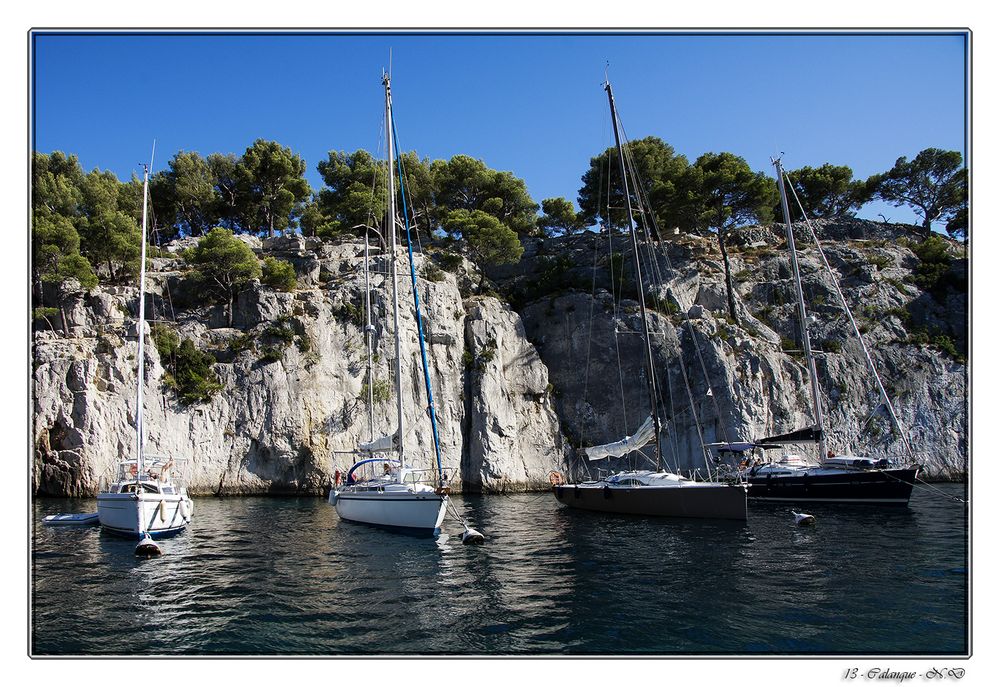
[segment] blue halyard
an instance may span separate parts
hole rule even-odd
[[[437,465],[438,469],[439,483],[443,483],[443,472],[438,431],[428,364],[419,298],[410,230],[409,217],[406,197],[407,197],[402,159],[397,156],[397,167],[400,191],[402,198],[402,207],[407,246],[409,255],[409,262],[415,309],[415,314],[418,330],[418,338],[420,346],[425,384],[428,400],[428,407],[432,428]],[[397,151],[399,150],[398,139],[394,120],[392,123],[392,130],[393,142]]]

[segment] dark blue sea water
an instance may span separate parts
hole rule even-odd
[[[797,528],[787,507],[752,506],[747,524],[610,516],[565,509],[548,494],[454,498],[458,510],[488,537],[485,546],[462,546],[460,525],[450,518],[438,538],[417,538],[339,521],[334,509],[319,498],[197,498],[194,525],[186,533],[163,542],[164,555],[157,559],[136,559],[132,542],[100,533],[98,529],[46,528],[39,523],[46,513],[96,510],[95,501],[42,499],[35,502],[31,642],[33,654],[717,654],[966,654],[967,647],[966,507],[918,490],[907,509],[813,506],[817,525]],[[965,495],[961,485],[941,485],[949,494]]]

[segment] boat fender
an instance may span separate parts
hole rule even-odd
[[[578,485],[574,485],[574,497],[578,499],[579,497],[580,499],[580,490]]]
[[[485,539],[484,535],[473,528],[467,526],[461,536],[461,540],[464,545],[475,544],[483,544]]]
[[[603,488],[603,495],[605,499],[611,499],[612,497],[612,491],[609,486],[605,485]]]
[[[813,515],[805,513],[799,513],[792,511],[793,516],[795,517],[795,521],[796,525],[802,526],[813,525],[815,524],[815,518]]]
[[[159,506],[159,516],[162,521],[166,520],[165,514],[166,508],[165,501],[160,499]]]
[[[147,533],[143,533],[140,538],[140,540],[135,549],[135,556],[152,557],[161,555],[161,551],[159,547]]]
[[[339,493],[337,490],[331,490],[328,496],[328,501],[330,505],[336,505]]]

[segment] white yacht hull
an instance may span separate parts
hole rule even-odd
[[[184,529],[191,521],[193,506],[191,499],[184,494],[126,493],[100,493],[98,497],[98,519],[103,529],[120,535],[137,537],[141,531],[153,537],[175,534]]]
[[[401,489],[397,490],[355,489],[349,487],[331,493],[330,500],[334,504],[340,518],[350,521],[385,527],[434,532],[438,532],[444,518],[449,496],[442,494],[437,494],[432,490],[417,490]]]

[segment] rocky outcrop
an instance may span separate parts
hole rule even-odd
[[[914,284],[915,258],[910,231],[858,220],[816,222],[826,255],[857,318],[914,452],[910,456],[891,429],[863,354],[805,226],[796,227],[813,346],[819,351],[817,364],[831,448],[838,452],[897,457],[922,463],[929,478],[957,478],[966,474],[968,381],[964,362],[966,303],[964,289],[933,296]],[[703,443],[755,439],[808,426],[812,423],[808,378],[802,356],[794,289],[785,246],[779,227],[755,227],[730,236],[736,295],[737,320],[729,319],[721,262],[712,254],[714,238],[681,237],[668,246],[668,257],[646,258],[647,270],[662,275],[662,283],[647,294],[653,337],[654,362],[667,429],[660,445],[669,466],[685,470],[707,469]],[[522,308],[526,331],[549,370],[556,409],[568,440],[576,447],[616,441],[633,432],[650,412],[635,290],[629,261],[616,261],[614,254],[628,254],[623,240],[605,236],[558,239],[564,249],[558,254],[549,242],[534,245],[521,272],[501,276],[518,289],[526,282],[548,280],[557,289]],[[612,297],[609,265],[613,263],[625,274]],[[962,271],[961,251],[956,247],[951,271]],[[576,459],[576,474],[585,474],[593,466]],[[790,449],[807,455],[816,448],[803,445]],[[920,332],[938,332],[929,343],[923,341]],[[596,283],[596,292],[578,287]]]
[[[595,467],[579,458],[578,447],[615,441],[634,431],[649,411],[639,316],[628,244],[622,236],[586,235],[553,239],[526,239],[523,260],[488,274],[504,298],[478,293],[479,269],[463,257],[437,261],[432,249],[415,257],[443,461],[455,489],[499,491],[544,488],[551,469],[583,475]],[[325,493],[335,471],[348,469],[356,444],[369,439],[361,245],[294,237],[243,238],[256,253],[288,259],[297,268],[298,288],[287,294],[254,283],[235,298],[231,327],[225,304],[209,304],[190,284],[180,252],[190,239],[166,246],[148,276],[146,313],[213,355],[221,390],[208,401],[185,405],[164,382],[164,364],[151,341],[146,347],[145,410],[148,452],[188,457],[185,476],[196,494]],[[668,466],[686,470],[705,469],[704,442],[759,438],[811,424],[807,378],[801,357],[791,275],[780,228],[754,226],[729,236],[737,315],[730,320],[716,239],[677,235],[667,243],[667,253],[644,258],[659,283],[647,292],[664,435],[660,443]],[[915,451],[931,477],[959,477],[968,469],[965,287],[930,290],[913,277],[921,266],[909,230],[858,220],[818,223],[824,250],[849,300]],[[45,299],[60,306],[66,318],[36,324],[33,343],[34,488],[41,494],[91,495],[121,457],[133,455],[137,341],[135,334],[136,287],[113,286],[82,293],[70,284]],[[894,456],[903,450],[878,407],[876,388],[804,226],[798,228],[804,285],[810,313],[832,449]],[[434,452],[408,275],[400,279],[404,431],[409,462],[431,469]],[[386,435],[395,429],[392,317],[384,257],[372,260],[374,432]],[[965,262],[956,246],[947,283],[965,285]]]
[[[362,246],[348,242],[299,257],[306,276],[295,293],[276,292],[256,284],[241,293],[235,303],[232,329],[221,304],[178,310],[172,328],[220,361],[213,366],[223,389],[208,402],[185,406],[163,383],[164,369],[155,345],[146,345],[145,413],[148,452],[189,458],[184,474],[192,492],[223,494],[278,493],[325,493],[336,470],[345,471],[356,459],[350,452],[369,437],[363,310]],[[454,488],[497,490],[524,489],[540,484],[549,470],[562,468],[559,424],[546,399],[547,376],[516,315],[492,297],[469,301],[474,320],[469,324],[456,276],[440,272],[437,280],[418,280],[442,456]],[[35,332],[33,380],[36,490],[46,494],[91,495],[121,457],[134,455],[134,417],[137,341],[130,327],[137,289],[97,290],[72,306],[71,337],[48,331]],[[411,294],[401,287],[404,437],[409,462],[431,469],[434,453]],[[391,300],[387,290],[387,260],[373,260],[375,432],[388,434],[396,428],[396,405],[390,394],[394,380]],[[147,307],[149,319],[167,319],[184,281],[174,260],[156,260]],[[467,367],[467,345],[480,346],[482,335],[502,343],[503,349],[488,363],[479,352],[482,369]],[[285,241],[278,253],[287,259],[306,248]],[[417,255],[418,274],[423,272],[424,256]]]
[[[548,472],[554,468],[563,469],[564,449],[557,416],[552,405],[548,372],[533,345],[527,341],[520,316],[495,298],[477,298],[468,302],[466,329],[467,361],[469,365],[468,434],[468,457],[463,469],[463,480],[477,490],[502,491],[548,487]]]

